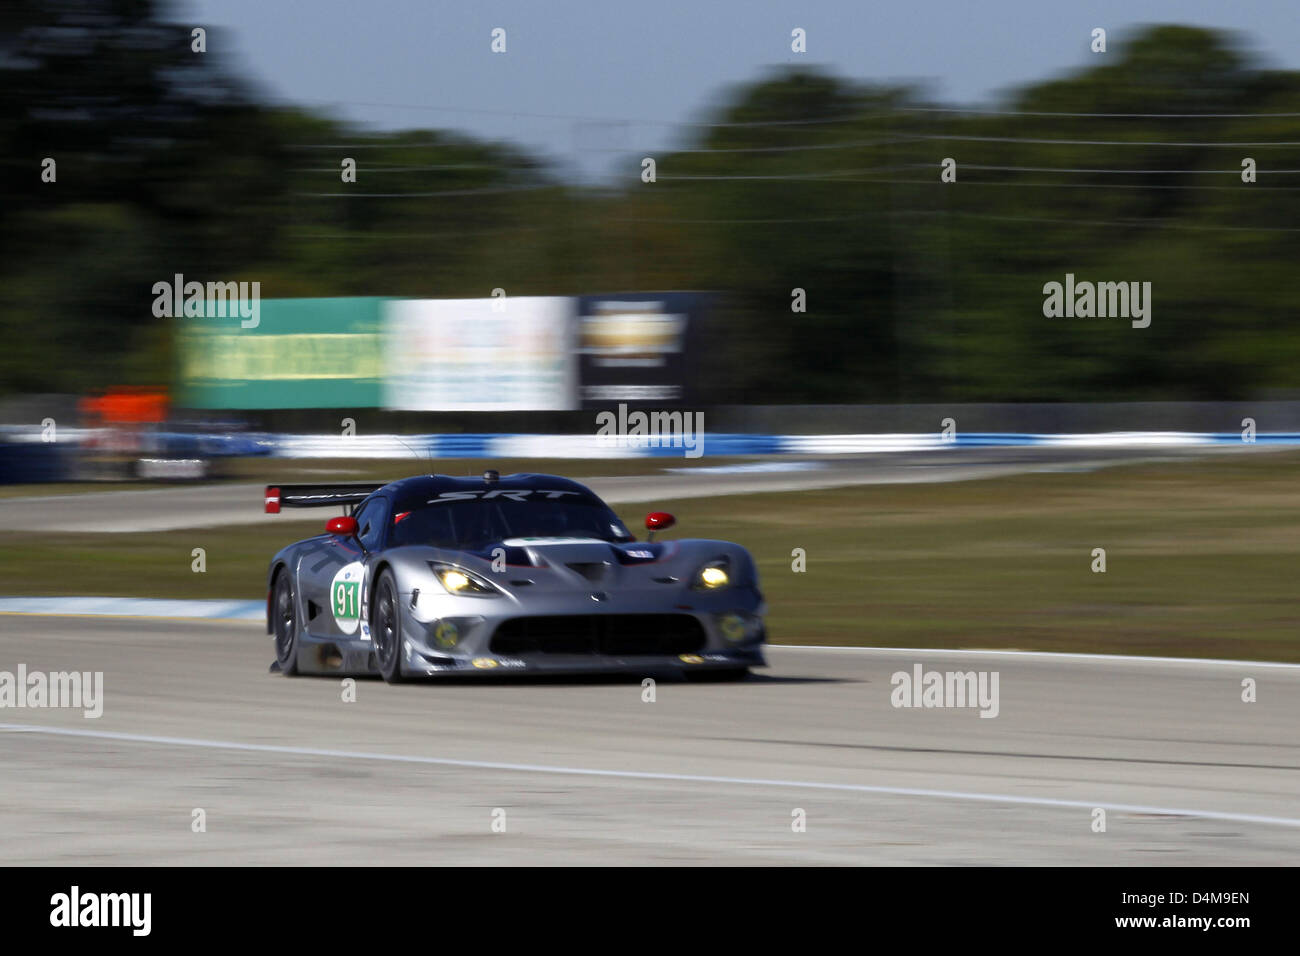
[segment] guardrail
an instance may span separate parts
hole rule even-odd
[[[954,450],[995,447],[1032,447],[1124,449],[1249,445],[1240,432],[1119,431],[1067,434],[972,432],[945,436],[939,433],[785,434],[709,433],[691,436],[687,446],[679,436],[617,436],[589,434],[442,433],[411,435],[235,434],[151,433],[146,444],[119,453],[143,458],[213,460],[228,457],[261,456],[292,459],[582,459],[655,457],[672,458],[835,455]],[[95,430],[67,429],[56,444],[43,444],[37,434],[16,435],[12,429],[0,439],[0,483],[56,481],[71,475],[78,453],[100,453]],[[1274,446],[1300,446],[1300,432],[1259,432],[1252,444]]]
[[[686,451],[679,438],[675,444],[666,436],[658,439],[588,435],[470,434],[358,436],[286,435],[271,438],[269,455],[286,458],[593,458],[683,457]],[[1146,432],[1110,432],[1078,434],[971,433],[945,437],[936,433],[804,435],[780,435],[705,433],[692,443],[707,456],[864,454],[988,447],[1047,446],[1085,448],[1148,448],[1247,444],[1240,433]],[[1255,444],[1300,446],[1300,433],[1258,433]]]

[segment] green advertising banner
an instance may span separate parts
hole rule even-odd
[[[358,408],[378,407],[381,403],[383,370],[380,297],[358,298],[270,299],[259,302],[257,319],[189,317],[178,318],[179,398],[183,407],[217,409]]]

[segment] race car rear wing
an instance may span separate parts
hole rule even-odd
[[[279,514],[282,508],[322,507],[356,505],[375,491],[385,486],[388,482],[345,482],[326,484],[285,484],[265,487],[265,512],[269,514]]]

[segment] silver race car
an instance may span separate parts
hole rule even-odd
[[[451,674],[638,672],[670,670],[722,678],[742,678],[752,666],[764,666],[765,608],[752,555],[738,544],[714,540],[653,541],[655,533],[674,525],[672,515],[654,511],[645,518],[649,541],[639,543],[602,499],[574,480],[543,474],[500,475],[489,470],[480,478],[424,475],[384,484],[282,485],[266,488],[266,510],[274,514],[287,507],[342,506],[346,514],[327,521],[326,533],[287,546],[270,560],[266,627],[274,639],[277,669],[284,674],[381,675],[389,682]]]

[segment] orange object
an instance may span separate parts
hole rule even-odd
[[[130,424],[158,424],[166,421],[168,409],[167,391],[142,387],[119,387],[107,390],[103,396],[84,398],[79,404],[80,410],[87,423],[111,426]]]

